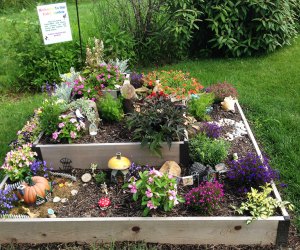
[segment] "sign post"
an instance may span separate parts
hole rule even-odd
[[[67,8],[66,3],[56,3],[58,4],[53,4],[37,6],[37,9],[41,27],[44,43],[46,45],[64,42],[72,40],[72,36]]]

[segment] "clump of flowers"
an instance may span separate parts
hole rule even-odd
[[[55,91],[57,87],[56,83],[55,82],[51,83],[48,83],[48,80],[43,86],[42,84],[41,91],[41,92],[45,92],[49,95],[47,96],[51,96]]]
[[[34,156],[38,155],[37,154],[31,150],[31,144],[25,144],[23,145],[18,147],[18,148],[7,153],[4,164],[1,167],[4,171],[9,177],[11,181],[15,181],[22,180],[30,173],[30,166],[33,162],[35,160]]]
[[[69,142],[67,143],[72,143],[72,140],[79,138],[82,134],[85,128],[85,124],[80,120],[77,120],[74,116],[68,115],[60,115],[59,118],[58,129],[54,132],[52,134],[52,139],[55,141],[59,142],[62,140],[66,140]]]
[[[144,82],[143,79],[143,74],[133,73],[131,73],[130,76],[130,80],[131,86],[132,84],[135,88],[139,88],[142,87]]]
[[[202,122],[200,128],[200,132],[204,133],[204,134],[210,138],[217,139],[220,137],[222,131],[222,127],[215,123],[211,122]]]
[[[14,201],[15,203],[18,199],[15,193],[11,192],[11,190],[7,189],[3,189],[5,190],[0,190],[0,213],[1,215],[8,214],[9,210],[13,208],[14,206]]]
[[[263,161],[261,161],[260,157],[253,153],[249,153],[244,157],[242,157],[237,160],[230,161],[228,164],[229,168],[227,175],[232,185],[237,186],[240,192],[245,192],[249,191],[251,187],[256,188],[263,184],[271,182],[273,179],[277,179],[279,176],[278,172],[272,169],[269,164],[267,157],[263,157]]]
[[[204,88],[195,78],[191,77],[188,72],[184,72],[180,70],[179,71],[175,70],[165,71],[164,70],[159,72],[155,71],[151,72],[144,76],[144,83],[147,87],[154,88],[156,79],[159,79],[162,86],[163,91],[167,94],[179,100],[184,99],[189,95],[198,93]]]
[[[54,169],[50,167],[49,169],[47,166],[46,161],[42,161],[36,160],[30,166],[30,170],[32,175],[35,176],[42,176],[48,179],[50,171],[51,171]]]
[[[211,85],[210,87],[206,88],[206,92],[210,93],[214,93],[215,98],[215,102],[218,102],[216,103],[223,101],[225,97],[229,97],[230,96],[233,98],[237,98],[238,96],[237,90],[234,88],[232,84],[225,82],[221,83],[219,83]]]
[[[155,169],[148,171],[140,172],[140,178],[138,181],[134,176],[129,179],[129,183],[125,184],[124,187],[130,189],[130,191],[133,195],[133,200],[136,201],[140,199],[142,207],[144,207],[143,215],[146,216],[150,211],[158,208],[162,208],[166,211],[169,211],[180,202],[184,202],[184,199],[177,194],[177,190],[176,179],[172,176],[167,174],[163,174]]]
[[[128,170],[127,177],[129,180],[132,177],[136,177],[134,178],[139,179],[140,177],[139,173],[141,172],[148,171],[152,170],[154,168],[147,165],[145,165],[141,166],[133,162],[132,162]]]
[[[186,205],[193,208],[193,209],[197,210],[206,215],[209,215],[213,213],[220,205],[223,199],[224,194],[223,185],[218,182],[219,181],[215,181],[213,182],[202,182],[198,187],[194,188],[193,188],[185,195]]]

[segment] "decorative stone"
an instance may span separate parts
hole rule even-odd
[[[225,97],[223,102],[221,102],[222,108],[226,111],[233,111],[234,113],[235,109],[235,102],[236,102],[230,95],[229,97]]]
[[[50,218],[56,218],[56,217],[55,213],[53,209],[49,208],[47,211],[49,219]]]
[[[222,171],[226,169],[226,167],[224,163],[220,163],[215,166],[215,170],[218,172]]]
[[[61,201],[61,203],[66,203],[68,200],[68,198],[62,198]]]
[[[234,161],[238,160],[238,154],[237,153],[233,153],[233,160],[236,160]]]
[[[78,192],[79,191],[74,189],[72,190],[71,191],[72,196],[78,195],[77,194]]]
[[[180,177],[181,173],[181,169],[179,165],[174,161],[166,161],[160,169],[159,171],[162,173],[166,173],[171,174],[171,175],[176,177]]]
[[[55,203],[57,203],[61,201],[61,198],[57,196],[55,197],[54,197],[52,201]]]
[[[92,175],[88,173],[86,173],[81,176],[81,180],[85,183],[89,182],[90,180],[91,182],[92,176]]]

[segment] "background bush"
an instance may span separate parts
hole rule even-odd
[[[206,48],[215,50],[224,55],[238,57],[243,55],[248,56],[258,53],[265,52],[273,52],[276,48],[290,43],[292,38],[297,34],[296,27],[297,14],[294,12],[299,10],[300,5],[299,0],[276,0],[272,1],[264,0],[245,0],[241,1],[231,0],[212,0],[203,2],[195,1],[195,5],[200,11],[204,13],[202,17],[203,21],[199,33],[195,36],[194,47],[200,49]]]

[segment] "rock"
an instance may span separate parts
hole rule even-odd
[[[221,102],[222,108],[226,111],[231,111],[235,112],[235,102],[236,102],[230,95],[229,97],[225,97],[223,102]]]
[[[224,163],[220,163],[215,166],[215,170],[218,172],[222,171],[226,169],[226,167]]]
[[[62,198],[61,201],[61,203],[66,203],[68,200],[68,198]]]
[[[174,161],[166,161],[160,169],[159,171],[162,173],[167,173],[172,175],[176,177],[180,177],[181,173],[181,169],[179,165]]]
[[[90,180],[91,182],[92,176],[92,175],[88,173],[86,173],[81,176],[81,180],[85,183],[89,182]]]
[[[54,197],[52,201],[55,203],[57,203],[61,201],[61,198],[57,196],[55,197]]]
[[[79,191],[74,189],[72,190],[71,191],[72,196],[78,195],[77,194],[78,192]]]

